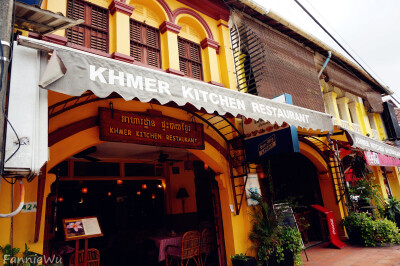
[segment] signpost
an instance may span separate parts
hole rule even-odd
[[[167,147],[173,147],[204,150],[203,125],[198,123],[176,119],[158,114],[154,114],[134,112],[129,112],[99,107],[100,127],[100,139],[104,141],[122,142]]]
[[[83,265],[87,266],[88,246],[88,238],[98,237],[103,236],[103,234],[98,221],[97,217],[93,216],[94,217],[72,218],[63,219],[63,225],[65,237],[65,241],[76,240],[75,249],[75,260],[74,265],[79,266],[79,239],[85,239],[84,258],[84,263]]]
[[[286,203],[282,203],[278,204],[273,205],[275,213],[277,213],[278,218],[278,222],[280,226],[285,226],[293,228],[296,228],[299,233],[300,233],[294,214],[292,208]],[[303,245],[305,255],[308,262],[308,257],[307,255],[305,246],[302,238],[301,237],[302,247]]]

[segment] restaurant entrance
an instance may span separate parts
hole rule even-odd
[[[52,185],[52,189],[47,201],[46,219],[47,243],[51,253],[61,255],[66,266],[75,252],[75,241],[64,242],[63,219],[81,217],[97,217],[104,236],[89,239],[89,249],[99,250],[101,265],[164,265],[166,257],[166,246],[175,245],[181,248],[183,234],[189,231],[208,232],[207,236],[208,252],[200,255],[206,265],[220,265],[221,257],[225,254],[222,223],[218,187],[214,172],[198,158],[185,149],[105,142],[74,155],[56,166],[50,171],[57,174],[57,179]]]
[[[293,209],[299,229],[302,234],[303,240],[306,246],[312,245],[327,238],[327,232],[324,224],[321,220],[318,213],[310,206],[314,204],[324,206],[319,182],[317,168],[307,157],[300,153],[292,153],[288,154],[280,155],[270,157],[268,162],[270,175],[273,179],[263,178],[264,187],[270,187],[272,182],[273,192],[272,194],[274,203],[289,203]]]

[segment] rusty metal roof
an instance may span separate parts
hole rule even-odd
[[[19,2],[15,2],[15,27],[24,30],[37,33],[42,35],[51,33],[55,31],[71,27],[80,24],[84,22],[84,20],[76,20],[68,18],[61,14],[51,12],[47,10],[43,10],[37,7],[23,3]]]

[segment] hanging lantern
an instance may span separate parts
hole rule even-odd
[[[142,184],[142,189],[147,189],[147,185],[146,184]]]
[[[117,180],[117,184],[120,185],[124,184],[123,183],[123,180]]]
[[[137,191],[137,193],[136,193],[139,197],[141,195],[141,191]]]
[[[88,190],[85,186],[84,188],[81,189],[81,192],[84,194],[86,194]]]

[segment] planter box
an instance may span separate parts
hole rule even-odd
[[[35,5],[40,7],[42,2],[42,0],[18,0],[16,1],[20,2],[30,5]]]
[[[247,260],[244,260],[232,258],[232,265],[235,266],[257,266],[257,262],[255,258],[253,257],[249,257],[248,255]]]

